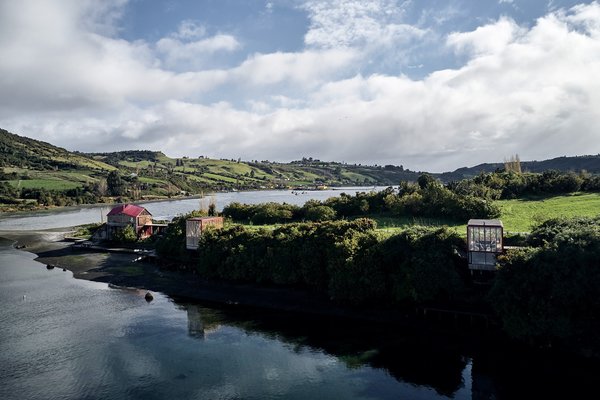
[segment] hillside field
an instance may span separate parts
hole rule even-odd
[[[548,219],[557,218],[588,217],[594,217],[600,215],[600,194],[576,193],[575,194],[543,198],[529,199],[501,200],[497,201],[503,213],[500,218],[503,223],[505,232],[529,232],[533,226]],[[430,218],[417,218],[405,217],[397,218],[376,216],[372,218],[377,221],[378,229],[392,233],[402,230],[406,226],[416,225],[435,226],[448,226],[460,234],[466,236],[466,230],[467,220],[462,223],[453,221]]]
[[[591,194],[573,193],[575,194],[547,198],[531,199],[502,200],[498,202],[502,210],[502,220],[506,231],[514,232],[527,232],[531,230],[531,227],[537,223],[553,218],[590,217],[600,215],[600,194]]]

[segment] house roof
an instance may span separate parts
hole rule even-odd
[[[122,214],[133,217],[139,216],[143,211],[148,211],[143,207],[132,204],[123,204],[113,208],[107,215],[110,216]]]
[[[468,222],[468,226],[490,226],[503,227],[503,225],[502,221],[498,220],[484,219],[470,219]]]
[[[223,217],[213,216],[209,216],[205,217],[197,217],[186,219],[189,221],[216,221],[223,220]]]

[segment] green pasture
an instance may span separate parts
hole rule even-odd
[[[575,194],[545,198],[529,199],[502,200],[497,202],[502,211],[501,219],[503,222],[505,230],[515,232],[526,232],[530,231],[532,226],[540,222],[553,218],[557,218],[588,217],[600,215],[600,194],[591,194],[575,193]]]
[[[27,180],[16,180],[6,181],[16,188],[21,189],[36,189],[59,190],[64,190],[73,189],[81,186],[81,184],[77,182],[66,181],[62,180],[46,179],[29,179]]]
[[[506,232],[530,232],[533,226],[548,219],[557,218],[588,217],[600,215],[600,194],[589,194],[578,193],[574,194],[545,198],[504,200],[495,202],[501,207],[501,215],[500,219],[503,223]],[[404,217],[369,216],[377,222],[378,229],[392,233],[399,231],[408,226],[416,225],[431,226],[447,226],[461,235],[466,235],[466,225],[468,221],[456,221],[432,218]]]

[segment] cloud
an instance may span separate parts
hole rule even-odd
[[[523,34],[527,32],[523,29],[521,29],[513,20],[503,17],[495,23],[479,27],[475,31],[469,32],[456,32],[449,35],[447,39],[447,44],[458,52],[470,53],[474,55],[493,54],[499,53],[507,46],[519,38]]]
[[[406,40],[414,36],[423,35],[421,30],[410,25],[400,23],[403,13],[403,8],[397,1],[389,0],[373,0],[369,1],[347,0],[329,0],[327,1],[309,1],[303,6],[309,13],[311,21],[310,28],[305,36],[305,42],[308,46],[322,48],[331,48],[364,46],[368,44],[376,43],[389,44],[391,40]]]
[[[557,155],[600,152],[600,142],[596,127],[600,125],[600,4],[595,2],[549,13],[527,28],[504,16],[468,32],[452,32],[444,42],[449,54],[455,54],[462,64],[433,72],[420,80],[376,69],[365,73],[365,65],[385,48],[402,53],[413,44],[405,39],[421,35],[403,22],[402,3],[390,1],[309,2],[305,7],[312,21],[304,38],[307,47],[299,50],[249,54],[231,66],[211,69],[191,65],[185,52],[209,58],[217,54],[245,51],[234,36],[224,33],[208,36],[205,28],[192,22],[183,22],[173,34],[156,43],[128,41],[115,36],[121,2],[112,3],[112,8],[97,9],[94,2],[23,2],[0,2],[0,46],[4,55],[0,68],[0,92],[12,94],[0,97],[0,127],[82,151],[105,151],[136,148],[162,150],[173,156],[209,155],[229,158],[290,160],[308,156],[340,161],[402,164],[413,169],[438,171],[495,160],[517,153],[524,159],[539,159]],[[32,11],[41,6],[46,19]],[[341,26],[327,25],[339,21]]]
[[[198,39],[204,37],[206,33],[206,27],[202,26],[191,20],[184,20],[179,24],[178,31],[173,34],[172,36],[178,39],[185,40]]]
[[[307,50],[302,52],[290,53],[279,52],[267,54],[256,54],[251,56],[238,67],[231,71],[241,84],[264,85],[272,85],[285,81],[314,87],[319,85],[324,80],[331,78],[332,74],[336,74],[340,69],[344,69],[357,60],[358,56],[356,52],[348,49],[331,49],[327,50]]]
[[[207,67],[215,53],[229,53],[238,50],[242,47],[239,41],[233,35],[219,33],[210,37],[206,37],[206,28],[190,20],[186,20],[180,23],[177,31],[157,41],[154,47],[165,68],[178,71],[185,70],[200,70]]]
[[[162,38],[156,44],[156,49],[164,59],[167,67],[172,69],[177,68],[183,63],[189,68],[190,65],[196,68],[206,62],[205,58],[216,52],[231,52],[240,48],[240,44],[233,35],[219,34],[212,37],[190,42],[184,42],[178,39],[172,38]]]

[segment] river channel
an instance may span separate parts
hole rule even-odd
[[[157,292],[153,302],[145,302],[143,290],[114,289],[103,283],[74,279],[71,273],[57,268],[50,270],[34,260],[35,255],[15,249],[10,241],[0,239],[0,399],[435,399],[596,398],[599,370],[593,365],[497,348],[486,342],[447,333],[424,333],[414,329],[354,321],[293,315],[254,309],[239,309],[172,299]],[[87,208],[0,219],[0,230],[53,228],[99,221],[102,208]],[[229,201],[282,201],[302,203],[309,197],[287,193],[287,197],[277,198],[281,193],[260,192],[215,195],[219,209]],[[146,204],[155,216],[171,216],[197,208],[199,199]],[[330,197],[325,193],[314,192],[312,196]]]
[[[326,190],[308,191],[273,190],[267,191],[228,192],[211,194],[200,199],[194,198],[142,203],[155,218],[159,220],[169,220],[180,214],[184,214],[202,207],[207,207],[209,203],[214,200],[219,211],[229,203],[236,202],[248,204],[254,204],[266,202],[272,202],[302,205],[309,200],[324,200],[331,197],[338,196],[342,193],[353,195],[358,191],[367,192],[377,190],[382,190],[386,187],[346,187]],[[103,222],[106,215],[110,210],[112,206],[108,205],[93,205],[91,206],[69,207],[29,213],[0,214],[0,230],[33,230],[59,228],[99,222]]]

